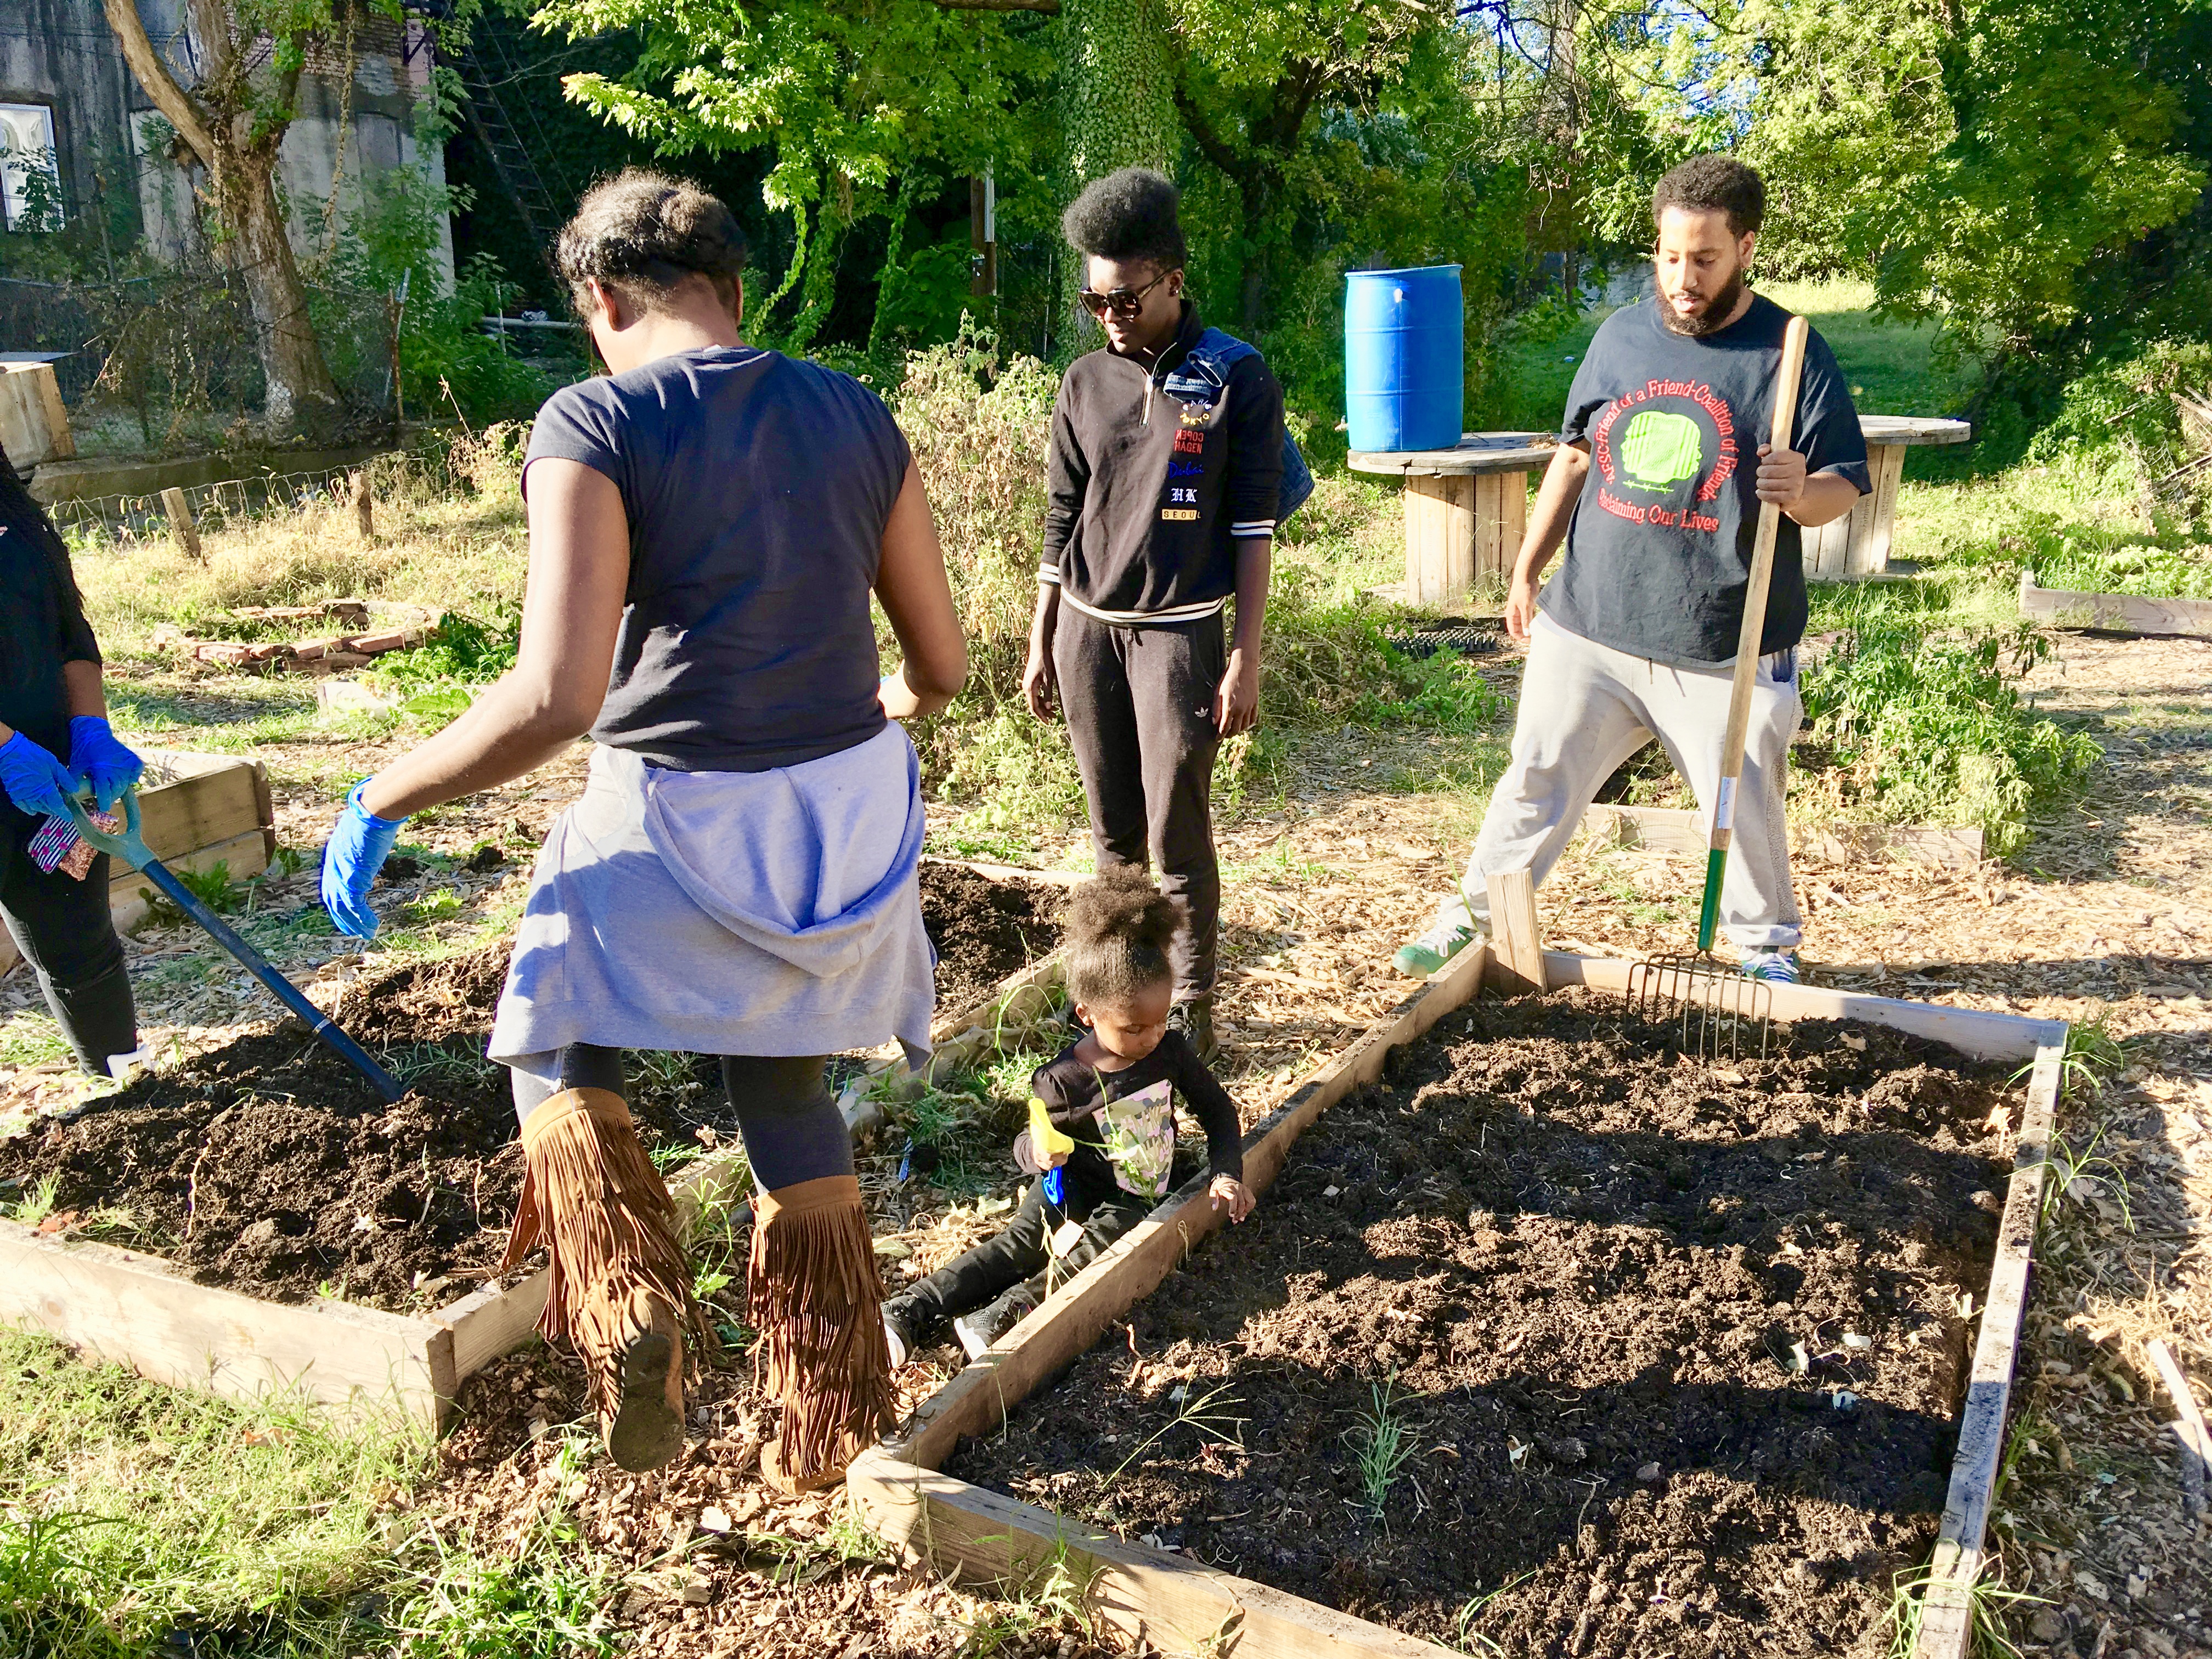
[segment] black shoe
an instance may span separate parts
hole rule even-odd
[[[1210,1065],[1218,1057],[1219,1045],[1212,1029],[1212,997],[1209,994],[1175,1002],[1168,1021],[1170,1030],[1181,1033],[1201,1061]]]
[[[918,1347],[921,1322],[915,1319],[903,1297],[891,1298],[882,1304],[881,1312],[891,1368],[895,1371],[904,1366]]]
[[[1026,1282],[1006,1292],[982,1309],[956,1317],[952,1322],[955,1334],[970,1362],[981,1358],[1038,1305],[1036,1296]]]

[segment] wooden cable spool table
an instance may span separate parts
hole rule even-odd
[[[1533,432],[1467,433],[1453,448],[1402,452],[1352,452],[1346,459],[1352,471],[1403,478],[1407,568],[1403,599],[1411,605],[1437,607],[1464,600],[1480,585],[1502,586],[1509,578],[1525,531],[1528,473],[1547,465],[1558,442],[1553,434]],[[1912,446],[1961,443],[1973,436],[1971,422],[1944,418],[1862,415],[1872,488],[1844,517],[1802,534],[1803,569],[1810,580],[1862,578],[1886,572],[1894,546],[1893,528],[1905,450]]]

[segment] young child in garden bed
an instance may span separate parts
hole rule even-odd
[[[1070,900],[1065,939],[1066,985],[1085,1034],[1033,1074],[1030,1127],[1016,1139],[1013,1156],[1025,1172],[1036,1176],[1007,1228],[884,1304],[884,1321],[895,1369],[940,1321],[949,1318],[969,1358],[980,1356],[1041,1301],[1048,1289],[1074,1274],[1142,1219],[1167,1194],[1176,1142],[1173,1096],[1179,1092],[1206,1129],[1211,1171],[1210,1200],[1241,1224],[1255,1201],[1242,1181],[1241,1133],[1235,1104],[1169,1019],[1175,980],[1169,951],[1183,921],[1178,908],[1139,871],[1123,866],[1078,888]]]

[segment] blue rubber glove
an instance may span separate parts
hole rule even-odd
[[[0,746],[0,787],[16,807],[30,815],[58,817],[67,823],[72,820],[68,801],[79,785],[70,771],[47,750],[18,731]]]
[[[142,759],[114,737],[108,720],[100,716],[81,716],[71,718],[70,770],[91,787],[98,810],[108,812],[123,794],[135,787],[144,769]]]
[[[394,844],[405,819],[384,819],[370,814],[361,804],[361,793],[369,779],[356,784],[325,844],[320,875],[320,897],[335,926],[343,933],[363,939],[373,939],[380,923],[368,899],[371,884]]]

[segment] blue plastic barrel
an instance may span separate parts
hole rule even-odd
[[[1460,265],[1451,264],[1413,269],[1348,272],[1345,317],[1346,411],[1349,449],[1369,452],[1450,448],[1461,441],[1463,409],[1463,310]]]

